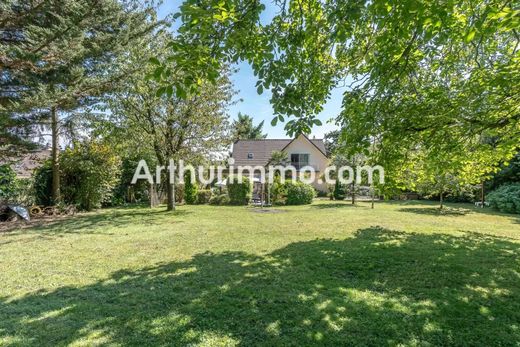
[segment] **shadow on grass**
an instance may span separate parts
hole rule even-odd
[[[27,223],[15,225],[13,229],[7,229],[3,231],[5,236],[10,236],[9,232],[23,229],[27,233],[34,233],[42,235],[55,235],[73,233],[80,233],[84,234],[95,233],[100,233],[92,231],[101,226],[108,228],[126,228],[129,224],[136,223],[151,225],[164,223],[163,218],[167,218],[171,219],[171,223],[181,222],[173,217],[182,217],[193,212],[184,210],[168,211],[161,209],[155,209],[145,208],[138,206],[129,210],[129,208],[116,208],[108,210],[103,210],[86,213],[82,213],[71,216],[59,216],[55,219],[49,218],[34,219],[31,223]],[[110,233],[105,234],[110,235]]]
[[[350,202],[344,201],[346,202],[332,202],[328,203],[316,204],[311,205],[312,208],[317,209],[332,209],[337,208],[352,207],[350,208],[361,207],[358,205],[352,205],[352,203]]]
[[[472,212],[472,210],[462,208],[444,207],[442,210],[438,207],[422,207],[417,208],[413,207],[407,207],[397,210],[400,212],[412,213],[425,215],[444,216],[463,216],[467,214]]]
[[[498,211],[489,207],[482,208],[474,206],[474,204],[468,203],[461,203],[447,202],[445,204],[445,208],[453,210],[459,210],[465,213],[476,213],[490,215],[502,216],[509,217],[513,217],[514,215]],[[439,206],[440,206],[438,201],[424,200],[392,200],[390,201],[385,201],[384,204],[392,205],[403,206],[403,210],[408,206],[412,206],[418,209],[423,209],[416,206],[424,206],[431,209],[431,211],[439,210]]]
[[[358,231],[354,238],[342,240],[325,239],[294,243],[264,256],[240,252],[208,253],[198,254],[188,261],[166,263],[136,271],[118,271],[105,280],[82,287],[62,287],[53,291],[33,293],[21,298],[0,298],[0,341],[7,345],[66,345],[74,342],[131,345],[239,344],[244,345],[341,345],[347,343],[353,345],[509,345],[520,340],[520,278],[519,273],[520,245],[500,239],[469,234],[463,237],[411,234],[374,227]]]

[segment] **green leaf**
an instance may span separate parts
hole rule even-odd
[[[271,126],[273,126],[273,127],[277,125],[278,119],[278,117],[274,117],[276,118],[273,118],[271,122]]]
[[[317,119],[315,119],[313,120],[313,124],[314,124],[318,126],[322,126],[322,124],[321,120]]]
[[[258,94],[262,94],[263,92],[263,86],[261,85],[260,84],[257,88],[257,90]]]
[[[168,97],[171,97],[173,94],[173,87],[174,86],[170,85],[166,87],[166,93]]]
[[[164,69],[164,67],[162,66],[158,66],[160,67],[157,67],[154,71],[153,75],[156,80],[160,80],[161,75]]]
[[[465,42],[467,42],[468,43],[472,41],[476,34],[476,32],[474,29],[472,30],[467,34],[465,38]]]
[[[155,57],[151,57],[149,60],[149,62],[155,65],[161,65],[160,61]]]
[[[187,94],[184,88],[180,86],[177,86],[176,89],[176,96],[182,99],[185,99],[187,95]]]
[[[160,97],[166,92],[166,88],[164,87],[160,87],[156,92],[156,97]]]

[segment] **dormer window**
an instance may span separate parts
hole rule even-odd
[[[247,158],[249,159],[253,159],[253,153],[248,153]]]

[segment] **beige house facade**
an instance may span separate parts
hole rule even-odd
[[[261,166],[266,167],[271,164],[269,161],[273,151],[282,151],[287,154],[288,164],[294,166],[298,172],[305,167],[312,167],[316,174],[315,180],[312,184],[315,189],[326,193],[327,189],[326,183],[322,182],[322,175],[329,163],[323,139],[311,139],[304,135],[300,135],[293,139],[269,139],[247,140],[238,140],[233,144],[232,155],[235,167],[244,166]]]

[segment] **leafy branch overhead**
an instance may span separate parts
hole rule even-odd
[[[272,126],[284,121],[287,134],[310,133],[312,127],[321,124],[317,117],[330,95],[331,90],[339,86],[345,87],[342,110],[335,120],[342,129],[342,138],[352,152],[363,150],[377,142],[379,156],[388,159],[397,156],[401,158],[410,150],[419,146],[428,152],[459,153],[493,150],[495,162],[512,157],[520,140],[520,65],[519,46],[520,8],[511,1],[456,1],[434,2],[425,0],[407,1],[329,1],[311,0],[273,1],[270,5],[278,8],[274,16],[267,15],[265,5],[256,0],[185,0],[176,16],[180,24],[177,36],[172,41],[170,55],[165,61],[157,62],[156,78],[164,83],[159,93],[176,93],[180,96],[197,91],[202,80],[215,80],[221,65],[243,61],[250,63],[257,78],[256,85],[258,94],[270,89],[272,96],[271,101],[275,114]],[[168,84],[168,75],[182,73],[182,83]],[[495,138],[493,145],[483,142],[482,138]],[[166,68],[166,62],[174,62],[174,70]]]

